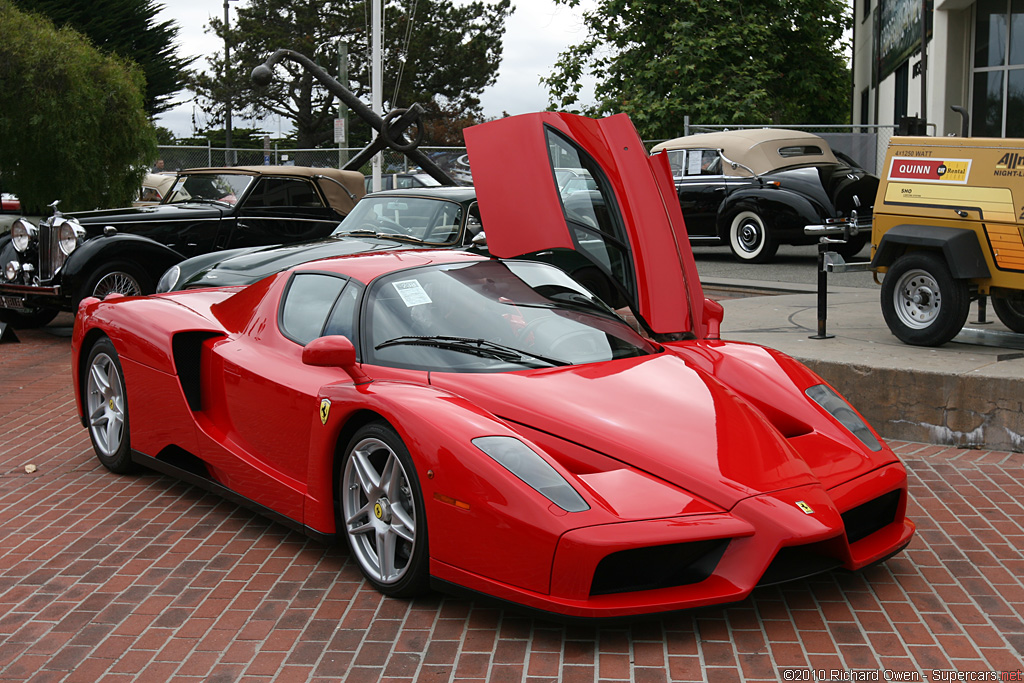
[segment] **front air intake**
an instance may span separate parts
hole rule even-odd
[[[612,553],[601,560],[595,572],[590,595],[602,595],[672,587],[693,584],[704,580],[712,574],[729,543],[729,539],[712,540],[638,548]]]

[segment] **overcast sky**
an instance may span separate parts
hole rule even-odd
[[[504,111],[514,114],[543,110],[547,107],[547,92],[539,83],[539,77],[551,71],[559,53],[570,45],[581,41],[584,36],[578,10],[556,5],[550,0],[513,0],[516,10],[506,22],[503,57],[496,85],[484,91],[481,99],[486,116],[498,116]],[[223,43],[205,29],[211,16],[223,17],[223,3],[206,0],[167,0],[158,20],[172,19],[180,28],[178,37],[179,55],[183,57],[199,55],[195,68],[208,69],[206,57],[223,48]],[[182,90],[178,97],[180,104],[157,119],[158,125],[168,128],[178,137],[193,135],[193,110],[203,125],[202,113],[191,101],[191,93]],[[280,122],[270,119],[259,125],[273,134],[278,132]],[[230,7],[232,22],[238,4],[246,4],[248,0],[232,0]],[[583,0],[583,6],[590,6],[591,0]],[[237,120],[235,125],[249,125]]]

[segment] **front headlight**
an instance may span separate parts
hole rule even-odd
[[[156,287],[156,293],[162,293],[171,291],[176,285],[180,276],[180,268],[178,265],[174,265],[167,269],[159,280]]]
[[[472,439],[473,444],[528,485],[559,507],[568,512],[579,512],[588,510],[589,506],[572,486],[545,460],[525,444],[516,438],[504,436],[489,436]]]
[[[826,385],[820,384],[808,388],[805,392],[807,396],[816,402],[866,445],[872,451],[881,451],[881,444],[864,422],[843,398]]]
[[[16,251],[20,253],[24,253],[37,233],[37,228],[24,219],[20,218],[13,223],[11,228],[12,244]]]
[[[21,264],[17,261],[11,261],[6,264],[4,271],[5,278],[9,281],[13,281],[17,278],[21,271]]]
[[[55,226],[58,230],[58,243],[60,250],[68,257],[77,247],[79,243],[79,238],[84,237],[85,231],[78,224],[66,219],[56,219]]]

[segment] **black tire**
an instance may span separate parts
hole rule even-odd
[[[924,346],[939,346],[951,340],[962,328],[968,316],[970,304],[970,294],[967,281],[953,278],[943,258],[935,252],[919,251],[908,253],[898,258],[885,275],[881,290],[881,305],[883,316],[891,332],[906,344]]]
[[[351,551],[367,581],[383,594],[395,597],[409,598],[422,594],[428,589],[429,571],[428,535],[422,491],[410,453],[395,430],[385,422],[371,422],[358,430],[347,445],[341,466],[338,490],[340,515],[339,524]],[[393,543],[391,558],[387,558],[388,546]]]
[[[868,234],[864,233],[852,237],[846,243],[831,245],[833,251],[837,252],[841,256],[848,262],[858,256],[868,242]]]
[[[91,442],[99,460],[110,471],[121,474],[132,472],[137,468],[131,458],[130,435],[126,386],[123,372],[117,352],[109,338],[104,337],[97,341],[89,351],[88,359],[83,369],[83,404]]]
[[[42,327],[46,325],[50,322],[59,314],[60,310],[55,308],[34,308],[30,309],[0,309],[0,321],[7,324],[16,329],[26,329]]]
[[[1011,330],[1018,333],[1024,333],[1024,291],[1018,290],[1004,290],[991,295],[992,308],[1002,323]]]
[[[123,261],[106,264],[91,275],[85,287],[81,298],[88,296],[93,296],[101,299],[108,294],[116,292],[125,296],[137,296],[154,293],[155,289],[151,277],[139,267],[132,263]]]
[[[767,263],[773,260],[779,246],[771,232],[769,225],[759,213],[751,208],[741,207],[730,216],[726,229],[725,239],[737,260],[746,263]]]

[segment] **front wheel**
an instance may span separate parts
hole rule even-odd
[[[741,210],[735,214],[730,222],[728,237],[729,245],[735,257],[742,262],[753,263],[767,263],[773,259],[778,249],[778,244],[768,229],[764,220],[755,212],[751,210]]]
[[[135,469],[131,456],[126,388],[123,372],[118,355],[111,341],[104,337],[91,348],[87,361],[84,394],[84,401],[90,438],[98,458],[103,465],[115,473],[127,473]]]
[[[939,346],[949,341],[963,328],[969,312],[970,296],[967,281],[953,278],[943,258],[934,252],[920,251],[906,254],[897,259],[885,275],[881,290],[881,305],[883,316],[891,332],[902,341],[908,344],[923,346]]]
[[[343,464],[339,489],[342,516],[341,523],[350,548],[367,580],[380,592],[395,597],[413,597],[425,591],[428,583],[428,559],[426,518],[422,494],[411,457],[400,437],[391,426],[383,422],[373,422],[359,429],[349,443]]]
[[[117,293],[126,296],[139,296],[152,293],[154,289],[152,282],[152,278],[139,267],[129,262],[115,262],[104,266],[98,270],[91,276],[85,289],[85,296],[93,296],[100,299],[111,293]]]
[[[1005,290],[997,294],[993,294],[991,298],[993,308],[1001,322],[1011,330],[1018,333],[1024,333],[1024,291],[1018,290]]]

